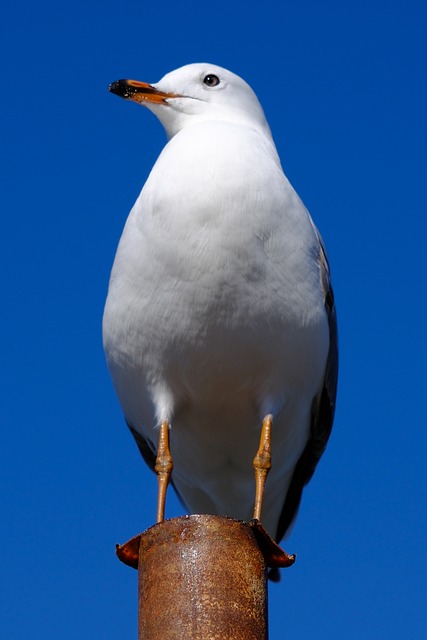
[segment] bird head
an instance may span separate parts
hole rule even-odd
[[[253,127],[261,130],[271,138],[271,133],[262,108],[253,90],[244,80],[235,74],[219,66],[203,63],[195,63],[180,68],[167,74],[158,82],[153,84],[132,80],[119,80],[111,84],[109,88],[111,92],[124,98],[144,105],[156,115],[165,128],[169,139],[186,127],[202,121],[225,121]]]

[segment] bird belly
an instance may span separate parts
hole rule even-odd
[[[270,412],[273,416],[273,468],[269,477],[265,511],[269,529],[273,533],[292,473],[308,439],[312,401],[322,387],[329,342],[328,326],[316,255],[318,242],[306,210],[274,162],[270,170],[278,172],[277,185],[272,191],[253,166],[236,169],[233,158],[241,157],[230,152],[220,170],[215,166],[215,181],[206,179],[211,167],[205,163],[194,183],[208,185],[201,207],[185,196],[188,191],[183,186],[188,177],[185,156],[169,176],[160,200],[150,177],[129,218],[117,252],[104,315],[104,345],[113,382],[128,422],[155,446],[156,442],[155,426],[166,419],[170,423],[175,486],[190,510],[249,518],[253,494],[252,463],[258,444],[262,419]],[[228,180],[228,186],[245,185],[243,201],[232,193],[227,199],[217,197],[217,187]],[[191,168],[191,177],[200,169],[195,161]],[[151,175],[161,171],[161,161]],[[261,150],[257,156],[262,166]]]
[[[245,519],[251,517],[254,492],[252,461],[258,446],[262,419],[269,413],[273,414],[273,467],[268,480],[263,520],[267,529],[274,535],[285,495],[296,463],[304,448],[309,434],[311,404],[322,383],[328,345],[327,323],[323,310],[307,326],[286,309],[282,299],[267,300],[253,292],[250,300],[244,297],[245,286],[240,287],[241,299],[234,297],[232,305],[221,297],[213,304],[214,294],[207,295],[203,283],[193,282],[165,293],[159,284],[143,296],[129,298],[140,301],[132,308],[112,299],[106,310],[106,349],[113,380],[128,422],[156,446],[155,425],[166,419],[171,425],[171,446],[174,463],[173,480],[179,494],[191,512],[214,513]]]

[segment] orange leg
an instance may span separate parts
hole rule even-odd
[[[164,520],[165,505],[167,488],[169,483],[170,477],[173,467],[173,462],[169,447],[169,425],[167,421],[165,421],[160,426],[159,438],[155,469],[158,479],[158,494],[157,515],[156,522],[159,523]]]
[[[255,473],[255,479],[256,487],[254,511],[254,519],[261,521],[261,515],[265,484],[267,476],[271,467],[271,441],[272,415],[268,414],[264,419],[262,425],[259,448],[253,461],[253,465]]]

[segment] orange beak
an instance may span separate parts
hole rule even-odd
[[[158,104],[165,103],[166,99],[180,97],[178,94],[162,92],[149,84],[143,82],[132,80],[121,79],[110,84],[109,91],[125,99],[129,99],[138,103],[142,104],[146,102],[154,103]]]

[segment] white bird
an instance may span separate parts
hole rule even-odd
[[[227,70],[211,64],[190,64],[170,73],[154,85],[131,80],[120,80],[110,85],[111,92],[145,105],[162,122],[169,140],[155,164],[127,220],[113,266],[103,321],[104,346],[111,376],[127,422],[147,463],[154,468],[159,425],[169,427],[174,467],[171,482],[190,512],[218,514],[246,520],[251,518],[254,490],[252,459],[258,445],[261,423],[272,425],[272,466],[266,487],[263,508],[263,525],[279,541],[296,515],[304,485],[308,482],[326,445],[332,427],[337,383],[337,340],[335,310],[326,254],[320,237],[304,205],[284,175],[266,118],[254,92],[244,80]]]

